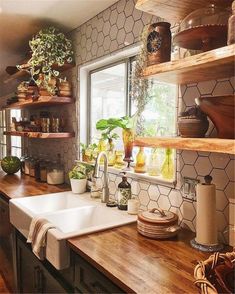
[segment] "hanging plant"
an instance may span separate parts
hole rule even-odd
[[[53,27],[50,27],[45,29],[40,30],[32,39],[29,44],[31,51],[31,57],[29,61],[28,60],[29,70],[32,78],[36,83],[39,87],[45,89],[52,94],[55,94],[56,88],[53,82],[50,81],[55,78],[59,78],[60,74],[59,70],[55,70],[55,65],[58,67],[62,67],[66,63],[73,63],[73,57],[72,42],[61,32],[57,29]],[[20,66],[17,67],[21,70]]]
[[[142,78],[143,71],[147,65],[147,57],[148,53],[147,48],[147,38],[149,31],[148,26],[145,26],[140,36],[140,48],[139,52],[136,57],[133,67],[130,79],[131,79],[131,90],[130,92],[131,98],[135,105],[137,109],[136,113],[137,117],[137,132],[140,136],[142,130],[143,120],[142,114],[144,110],[146,105],[147,105],[151,98],[151,90],[153,82],[149,79]]]

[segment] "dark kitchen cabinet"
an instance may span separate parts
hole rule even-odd
[[[0,194],[0,270],[2,273],[9,289],[9,290],[14,291],[15,289],[13,263],[13,228],[10,223],[9,216],[9,206],[8,202],[3,195]]]
[[[96,269],[89,263],[79,255],[75,255],[75,293],[125,293],[120,288],[113,283],[106,277]]]
[[[41,262],[32,252],[29,246],[18,236],[16,240],[17,244],[17,269],[18,291],[21,293],[70,293],[74,291],[72,285],[69,285],[63,276],[57,271],[45,262]]]

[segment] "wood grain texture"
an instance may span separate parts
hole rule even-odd
[[[163,82],[179,84],[195,83],[195,82],[211,80],[221,78],[225,78],[229,77],[234,76],[235,47],[235,46],[235,44],[231,45],[209,51],[181,59],[159,64],[153,65],[146,68],[143,72],[143,78],[151,77],[159,81]]]
[[[47,96],[41,96],[35,100],[31,99],[28,99],[23,102],[19,102],[13,103],[9,105],[3,107],[3,109],[19,109],[35,107],[50,106],[59,105],[70,104],[74,102],[74,99],[69,97],[48,96]]]
[[[7,175],[2,171],[0,171],[0,194],[4,195],[6,199],[16,198],[23,197],[53,193],[56,193],[70,190],[70,187],[66,184],[54,186],[55,185],[49,185],[45,183],[37,182],[34,178],[24,175],[23,176],[20,172],[14,175]]]
[[[24,69],[24,70],[19,71],[16,66],[10,66],[6,68],[6,72],[9,73],[9,72],[13,72],[13,73],[10,77],[5,80],[4,79],[4,83],[8,83],[12,81],[12,80],[19,79],[29,76],[29,72],[27,70],[29,67],[30,66],[26,63],[22,65]],[[53,69],[58,70],[58,71],[63,72],[74,67],[76,65],[73,63],[71,64],[65,64],[62,66],[61,67],[57,65],[53,66]]]
[[[66,132],[60,133],[50,133],[32,132],[26,132],[10,131],[6,131],[5,130],[4,135],[17,136],[30,138],[47,139],[54,139],[67,138],[71,138],[75,136],[75,133],[71,132],[73,133]]]
[[[11,292],[9,291],[5,282],[1,273],[0,274],[0,293],[5,294],[7,294]]]
[[[198,260],[204,260],[210,255],[197,251],[190,246],[189,242],[194,236],[192,232],[183,229],[175,239],[157,241],[149,239],[138,234],[136,224],[132,224],[110,230],[74,238],[69,240],[69,244],[74,251],[78,253],[126,292],[130,293],[156,293],[160,294],[175,293],[198,293],[197,289],[194,285],[193,271]]]
[[[206,138],[188,138],[174,137],[170,138],[158,137],[160,138],[154,137],[137,137],[134,142],[135,146],[145,147],[166,148],[170,148],[182,150],[202,151],[209,152],[215,152],[222,153],[235,154],[235,140],[231,139]]]
[[[163,18],[172,23],[177,22],[183,19],[191,12],[199,8],[205,7],[206,3],[219,3],[220,5],[227,6],[231,5],[232,1],[233,0],[216,0],[208,1],[200,0],[194,1],[196,0],[172,0],[168,1],[164,0],[138,0],[136,6],[137,9],[141,10],[150,14],[158,16]]]

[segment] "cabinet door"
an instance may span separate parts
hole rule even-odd
[[[78,293],[123,293],[123,292],[119,287],[112,283],[112,282],[96,269],[92,266],[86,261],[84,259],[77,255],[76,257],[75,272],[75,292]]]
[[[44,267],[42,262],[35,257],[35,256],[24,242],[17,237],[17,266],[18,270],[19,292],[22,293],[68,293],[68,291],[64,289],[60,282]]]
[[[0,237],[5,238],[5,237],[9,237],[12,231],[12,227],[10,223],[9,214],[9,206],[7,202],[1,198],[1,194],[0,197]]]

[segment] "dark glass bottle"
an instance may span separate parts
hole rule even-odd
[[[131,199],[132,195],[131,190],[131,185],[127,180],[127,178],[124,172],[124,176],[122,178],[122,182],[119,183],[118,188],[118,209],[123,210],[127,210],[127,208],[128,200]]]

